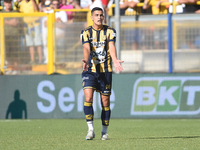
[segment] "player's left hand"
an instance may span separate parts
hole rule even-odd
[[[116,71],[120,73],[123,69],[123,66],[122,68],[121,63],[125,62],[121,60],[117,60],[115,61],[114,62],[114,66],[116,70]]]

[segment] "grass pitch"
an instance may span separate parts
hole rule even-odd
[[[100,140],[101,132],[101,123],[100,119],[95,119],[94,122],[95,132],[96,136],[94,140],[86,141],[85,138],[87,131],[87,127],[86,123],[84,119],[48,119],[44,120],[0,120],[0,150],[82,150],[87,149],[96,150],[101,149],[126,150],[130,149],[131,150],[200,150],[200,119],[111,119],[109,128],[108,129],[108,133],[111,140],[103,141]]]

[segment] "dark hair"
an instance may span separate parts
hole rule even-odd
[[[4,2],[8,3],[12,3],[12,0],[4,0]]]
[[[93,14],[93,12],[99,10],[97,11],[102,11],[103,13],[103,9],[98,7],[94,7],[91,11],[91,14]]]

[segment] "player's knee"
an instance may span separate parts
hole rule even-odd
[[[89,97],[85,97],[85,102],[93,103],[91,102],[93,102],[93,98]]]
[[[102,102],[102,107],[106,107],[110,106],[110,101],[109,100],[105,100],[103,101]]]

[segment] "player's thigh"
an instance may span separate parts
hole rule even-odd
[[[110,72],[106,73],[101,73],[98,81],[100,85],[99,84],[99,89],[102,95],[108,95],[106,96],[111,95],[112,80],[112,73]]]
[[[82,75],[82,84],[85,96],[85,101],[88,102],[92,102],[93,100],[93,96],[94,90],[98,89],[97,88],[97,82],[96,75],[92,73],[88,72],[83,72]]]
[[[96,90],[97,86],[97,82],[98,84],[97,79],[97,78],[96,74],[86,71],[83,71],[82,74],[82,83],[83,89],[87,89],[90,88]]]

